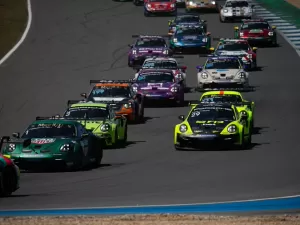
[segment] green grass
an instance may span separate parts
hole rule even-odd
[[[272,12],[276,14],[283,19],[289,22],[295,24],[299,29],[300,27],[300,9],[288,3],[283,0],[256,0],[257,2],[261,4],[261,6]]]
[[[27,0],[0,0],[0,59],[16,44],[21,37],[25,29],[27,22]]]

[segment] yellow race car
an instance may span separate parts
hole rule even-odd
[[[254,126],[254,112],[255,104],[253,101],[249,101],[245,100],[240,92],[234,91],[208,91],[203,94],[200,98],[200,102],[207,103],[229,103],[235,105],[239,113],[240,112],[244,110],[248,113],[248,121],[250,123],[251,133]]]
[[[182,115],[178,117],[182,122],[176,125],[174,131],[174,145],[176,150],[195,149],[200,149],[213,147],[222,148],[228,148],[237,147],[240,149],[248,149],[251,145],[251,131],[247,111],[244,110],[238,111],[237,107],[231,104],[223,103],[214,103],[216,104],[208,103],[208,104],[199,102],[198,104],[193,104],[191,109],[187,116]]]

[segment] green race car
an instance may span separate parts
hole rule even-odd
[[[102,146],[103,140],[88,131],[79,123],[75,121],[63,120],[54,118],[50,119],[49,118],[37,117],[35,121],[31,124],[21,136],[19,133],[13,133],[13,138],[20,142],[23,141],[23,143],[10,144],[3,149],[3,154],[9,156],[20,169],[55,169],[60,168],[65,169],[78,169],[92,165],[96,167],[100,165],[103,154],[103,150]]]
[[[235,106],[230,104],[207,104],[198,102],[200,103],[193,105],[187,117],[182,115],[178,117],[183,122],[176,125],[174,131],[174,144],[176,150],[195,149],[199,149],[211,147],[223,148],[236,146],[240,149],[246,149],[250,147],[251,143],[251,138],[250,125],[248,121],[248,115],[246,111],[239,112]]]
[[[127,118],[121,115],[116,115],[114,111],[109,104],[89,102],[73,100],[69,100],[68,103],[69,108],[66,111],[63,116],[66,119],[72,120],[76,120],[82,124],[87,130],[92,131],[95,135],[100,137],[105,140],[106,147],[124,147],[127,142]]]
[[[203,94],[200,98],[200,102],[207,103],[227,103],[235,105],[239,113],[242,111],[246,111],[248,115],[248,119],[250,124],[251,133],[252,132],[254,125],[254,113],[255,103],[252,101],[248,101],[244,99],[240,92],[234,91],[208,91]]]

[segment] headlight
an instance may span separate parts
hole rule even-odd
[[[125,106],[123,107],[127,108],[127,109],[132,107],[132,103],[130,102],[123,105]]]
[[[179,128],[180,132],[185,133],[187,130],[187,126],[183,124],[179,126],[181,127]]]
[[[215,1],[211,1],[211,4],[215,4]]]
[[[187,3],[192,6],[197,4],[192,1],[191,1]]]
[[[239,35],[241,36],[244,36],[244,33],[242,32],[241,31]]]
[[[100,130],[104,132],[106,132],[110,129],[110,125],[108,124],[103,124],[102,126],[101,124]]]
[[[268,34],[269,36],[273,36],[275,34],[273,32],[269,32]]]
[[[203,38],[202,40],[203,42],[207,42],[207,38]]]
[[[147,8],[151,8],[151,4],[147,4]]]
[[[227,129],[228,132],[231,133],[236,133],[237,129],[238,128],[234,125],[230,125]]]
[[[9,144],[7,150],[8,152],[12,152],[16,149],[16,145],[14,144]]]
[[[242,72],[241,71],[238,75],[239,78],[241,79],[246,78],[246,73]]]
[[[163,54],[167,55],[168,54],[168,50],[165,50],[164,49]]]
[[[224,9],[223,12],[226,13],[229,11],[226,9]]]
[[[60,151],[65,152],[69,151],[71,147],[70,144],[65,144],[61,146]]]
[[[178,87],[172,87],[171,90],[171,92],[178,92],[178,90],[179,92]]]
[[[137,92],[137,87],[135,86],[133,86],[132,89],[134,92]]]
[[[135,54],[133,55],[137,54],[137,51],[136,50],[132,50],[132,54]]]
[[[208,78],[208,74],[206,73],[202,73],[201,76],[203,79],[207,79]]]
[[[169,6],[174,7],[175,7],[175,4],[172,4]]]
[[[173,42],[175,43],[178,42],[177,38],[173,38]]]

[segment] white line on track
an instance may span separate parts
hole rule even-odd
[[[12,49],[0,60],[0,65],[4,63],[19,47],[24,41],[26,38],[31,26],[32,20],[32,15],[31,0],[27,0],[27,10],[28,14],[27,23],[25,30],[23,33],[22,37],[20,39]]]
[[[275,197],[269,198],[252,199],[246,200],[229,201],[219,202],[200,203],[184,204],[180,204],[160,205],[145,205],[125,206],[120,206],[100,207],[84,207],[64,208],[53,208],[33,209],[19,209],[13,210],[15,209],[5,210],[1,210],[1,212],[10,211],[30,211],[49,210],[67,210],[86,209],[102,209],[125,208],[130,208],[135,207],[133,208],[140,207],[153,207],[180,206],[186,206],[205,205],[223,204],[234,203],[253,202],[258,201],[275,200],[279,199],[294,198],[300,197],[300,195],[292,195],[290,196]]]

